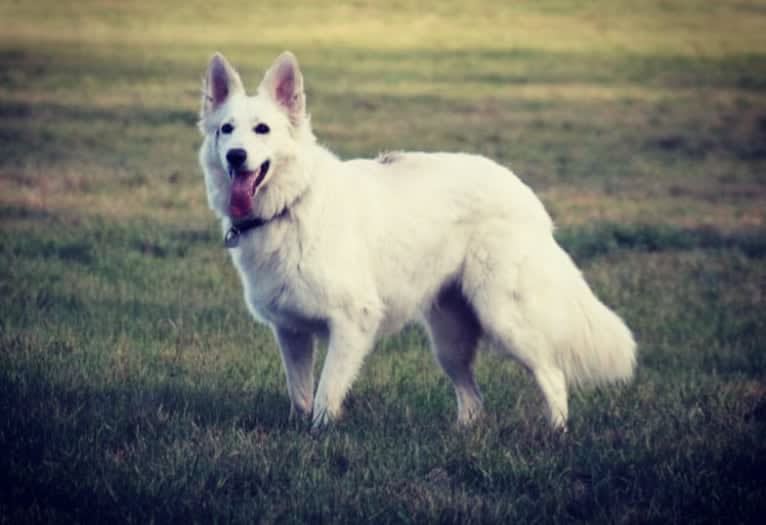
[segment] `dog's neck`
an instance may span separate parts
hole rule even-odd
[[[268,219],[264,219],[259,217],[254,217],[232,225],[225,234],[224,239],[224,246],[229,249],[238,247],[242,235],[246,234],[252,230],[265,226],[274,221],[277,221],[288,213],[288,209],[286,206],[280,213]]]

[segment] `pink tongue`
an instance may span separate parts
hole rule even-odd
[[[230,213],[233,218],[242,218],[248,216],[252,210],[252,192],[254,181],[258,172],[249,172],[235,175],[231,190],[230,206],[229,207]]]

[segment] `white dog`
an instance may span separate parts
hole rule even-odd
[[[377,338],[399,330],[407,322],[420,319],[428,330],[434,354],[454,385],[457,398],[459,424],[469,424],[480,414],[483,402],[472,371],[478,341],[483,335],[503,353],[514,357],[532,372],[547,401],[549,418],[555,427],[564,427],[567,417],[567,385],[630,380],[635,366],[635,341],[622,320],[595,297],[568,255],[555,243],[551,218],[531,190],[507,169],[482,156],[442,153],[390,153],[373,160],[342,161],[316,142],[306,110],[302,75],[295,57],[286,51],[271,65],[254,96],[247,96],[239,76],[220,53],[212,57],[207,72],[199,127],[205,139],[198,154],[205,177],[209,203],[223,223],[226,244],[243,282],[246,302],[254,317],[270,325],[280,346],[293,413],[312,415],[314,429],[338,418],[346,395]],[[314,343],[317,336],[328,338],[328,351],[317,389],[314,396]]]

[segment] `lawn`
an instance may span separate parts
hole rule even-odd
[[[471,2],[203,2],[0,1],[0,523],[533,523],[756,523],[766,512],[766,5],[756,0],[705,2],[699,0]],[[520,366],[486,351],[477,364],[488,415],[470,431],[455,427],[455,397],[416,327],[381,342],[349,395],[343,421],[318,436],[288,417],[289,407],[279,356],[268,329],[252,322],[206,199],[196,158],[201,78],[212,52],[224,51],[251,87],[283,48],[295,52],[302,65],[314,130],[322,142],[345,158],[399,149],[467,151],[487,155],[510,167],[537,191],[556,220],[559,240],[575,258],[598,295],[624,317],[640,344],[637,379],[626,387],[572,393],[569,431],[562,436],[548,429],[538,389]]]

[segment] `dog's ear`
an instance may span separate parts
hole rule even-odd
[[[303,78],[296,58],[290,51],[284,51],[276,60],[266,73],[258,90],[267,94],[285,111],[293,125],[298,125],[305,116],[305,95],[303,87]]]
[[[215,110],[228,99],[231,95],[239,93],[244,93],[244,88],[241,80],[238,74],[222,54],[216,53],[211,59],[208,68],[203,87],[202,116]]]

